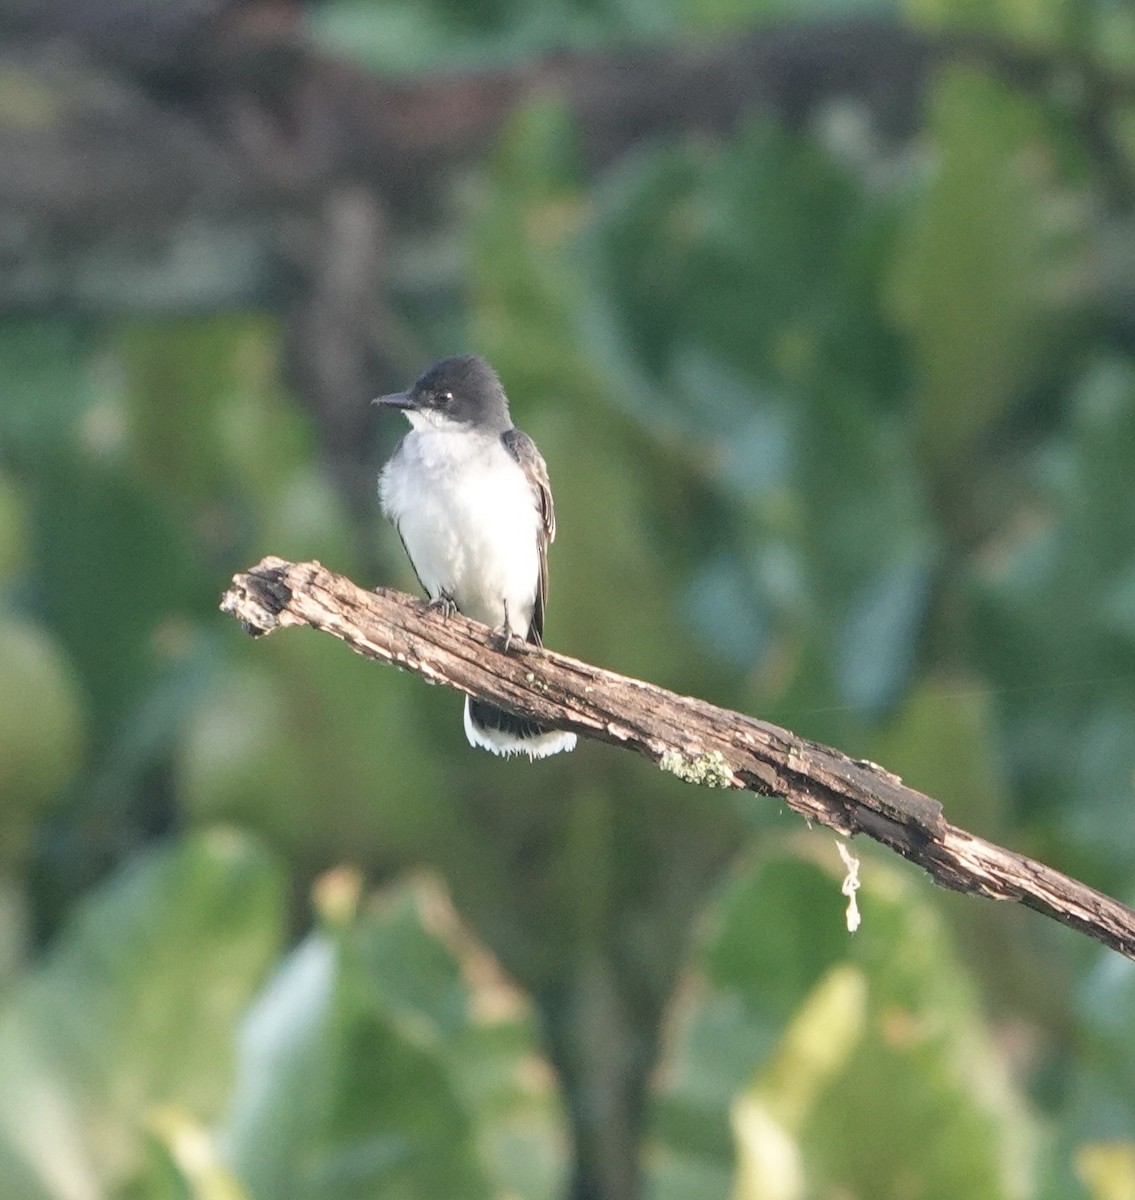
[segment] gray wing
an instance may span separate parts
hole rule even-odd
[[[527,640],[541,645],[548,586],[547,547],[555,538],[555,515],[546,465],[530,436],[513,427],[501,434],[502,444],[522,469],[532,489],[534,503],[541,517],[541,526],[538,538],[539,576],[535,603]]]

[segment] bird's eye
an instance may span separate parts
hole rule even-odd
[[[441,403],[446,405],[451,404],[454,398],[452,392],[448,391],[442,391],[438,393],[437,399]]]

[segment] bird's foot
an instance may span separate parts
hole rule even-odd
[[[503,624],[493,630],[493,636],[502,652],[508,654],[512,646],[513,633],[510,622],[507,601],[503,601],[503,607],[504,617]]]
[[[427,607],[432,610],[436,610],[440,612],[443,620],[448,620],[454,613],[458,611],[456,603],[452,597],[446,593],[441,593],[440,595],[430,600]]]

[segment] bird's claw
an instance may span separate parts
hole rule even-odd
[[[508,654],[512,645],[513,633],[509,613],[509,608],[507,600],[502,600],[504,620],[502,625],[493,630],[493,635],[499,644],[502,652]]]
[[[440,612],[443,620],[448,620],[454,613],[458,611],[457,606],[452,596],[444,593],[430,600],[427,607]]]

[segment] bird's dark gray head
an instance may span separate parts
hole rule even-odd
[[[402,409],[415,427],[432,426],[438,428],[466,427],[501,433],[511,427],[507,398],[496,374],[486,361],[475,355],[463,355],[442,359],[426,370],[406,392],[379,397],[375,403]]]

